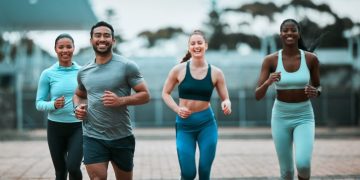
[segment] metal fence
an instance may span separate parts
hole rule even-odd
[[[266,97],[260,101],[255,100],[254,95],[254,90],[249,89],[247,90],[229,90],[230,98],[232,102],[232,114],[228,116],[223,115],[220,106],[221,101],[215,92],[211,100],[211,105],[214,111],[219,126],[239,126],[243,127],[256,126],[270,126],[270,122],[271,112],[274,100],[275,94],[273,89],[269,89]],[[358,126],[360,121],[359,112],[359,94],[358,92],[345,89],[339,90],[326,88],[320,97],[312,100],[316,121],[316,125],[321,126]],[[136,127],[169,127],[174,126],[175,118],[175,114],[163,101],[161,97],[161,91],[157,90],[151,90],[152,99],[148,104],[137,106],[129,106],[133,124]],[[23,108],[24,112],[23,123],[23,129],[46,128],[47,113],[40,112],[35,109],[35,92],[29,92],[24,93]],[[177,102],[177,92],[173,92],[173,96]]]
[[[220,126],[270,126],[271,111],[275,95],[273,88],[271,88],[264,99],[260,101],[256,101],[254,97],[254,89],[261,64],[262,56],[258,51],[246,56],[241,56],[237,53],[231,52],[224,53],[214,52],[208,53],[208,61],[222,69],[226,78],[227,84],[232,105],[233,113],[228,116],[224,116],[221,111],[220,104],[220,100],[215,92],[212,98],[211,103]],[[342,49],[337,49],[333,50],[325,50],[319,51],[319,56],[326,60],[321,66],[321,80],[324,90],[321,97],[312,100],[317,124],[321,126],[358,126],[360,123],[360,105],[359,84],[360,74],[359,69],[360,63],[359,59],[355,60],[340,60],[336,55],[345,56],[347,51]],[[13,71],[7,87],[0,87],[0,109],[3,113],[0,117],[0,128],[15,128],[19,129],[46,128],[47,114],[43,112],[40,112],[35,109],[35,101],[37,82],[41,71],[56,61],[55,59],[47,56],[43,56],[39,49],[31,59],[21,56],[17,64],[20,68],[19,72]],[[163,101],[161,97],[161,88],[170,69],[177,63],[176,58],[172,57],[163,57],[151,58],[133,58],[139,65],[150,88],[152,99],[148,104],[133,107],[129,107],[133,121],[134,126],[141,127],[147,126],[154,127],[160,127],[173,126],[175,121],[175,113],[170,110]],[[3,69],[9,69],[5,61],[0,66]],[[78,59],[91,59],[89,53],[85,53],[86,56]],[[176,90],[173,94],[176,101],[178,100]]]

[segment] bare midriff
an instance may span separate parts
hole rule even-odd
[[[180,97],[179,104],[181,107],[185,107],[189,109],[192,113],[202,111],[208,108],[209,108],[210,104],[210,102],[206,101],[195,100],[185,99],[181,99]]]
[[[303,89],[291,89],[289,90],[277,90],[277,99],[280,101],[290,103],[295,103],[307,101],[309,99],[305,93],[305,90]]]

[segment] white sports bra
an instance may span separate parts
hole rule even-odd
[[[293,72],[287,72],[284,67],[283,65],[282,56],[282,50],[279,50],[278,55],[278,60],[277,67],[275,72],[281,72],[281,77],[280,81],[276,82],[275,83],[275,88],[278,89],[304,89],[306,85],[310,84],[309,83],[310,77],[310,72],[307,66],[304,51],[300,49],[301,60],[299,69],[297,71]]]

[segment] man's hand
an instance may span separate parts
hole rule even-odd
[[[104,93],[104,95],[102,97],[103,105],[107,107],[117,107],[121,106],[126,105],[126,102],[124,97],[120,97],[118,96],[114,93],[110,91],[105,90]]]
[[[84,120],[87,114],[87,104],[81,104],[77,106],[76,107],[74,111],[75,113],[75,117],[80,120]]]

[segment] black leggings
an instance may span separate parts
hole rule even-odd
[[[81,122],[71,123],[64,123],[56,122],[49,120],[48,121],[47,136],[48,144],[51,156],[55,169],[56,176],[56,180],[67,180],[67,172],[69,172],[69,180],[78,180],[82,179],[82,173],[80,169],[81,163],[83,157],[82,144],[82,126]]]

